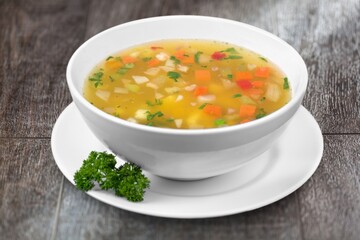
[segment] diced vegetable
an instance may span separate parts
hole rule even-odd
[[[137,59],[134,57],[128,56],[124,56],[123,58],[122,56],[122,61],[124,64],[135,63]]]
[[[247,64],[247,67],[250,71],[256,68],[258,66],[254,64]]]
[[[155,84],[151,82],[149,82],[145,85],[148,87],[156,90],[159,88],[158,85]]]
[[[105,101],[108,101],[111,94],[109,91],[105,90],[98,89],[97,91],[96,89],[96,96]]]
[[[147,66],[151,67],[155,67],[161,64],[161,61],[156,58],[155,58],[151,59],[151,60],[147,62]]]
[[[144,73],[151,76],[154,76],[158,74],[160,70],[160,68],[151,68],[147,69]]]
[[[204,84],[208,83],[211,79],[211,74],[209,70],[196,70],[195,73],[195,80],[200,84]]]
[[[194,63],[194,57],[192,56],[184,56],[181,62],[185,64],[190,64]]]
[[[148,110],[144,109],[138,109],[135,113],[135,119],[142,120],[146,120],[148,115]]]
[[[135,123],[137,123],[137,120],[134,118],[131,117],[127,119],[127,121]]]
[[[183,95],[178,95],[175,101],[176,102],[182,101],[181,100],[185,97]]]
[[[132,76],[132,77],[137,84],[142,84],[148,82],[149,80],[147,77],[143,76]]]
[[[226,56],[226,54],[221,52],[214,52],[211,56],[212,59],[217,60],[221,60],[225,58]]]
[[[255,76],[261,78],[268,78],[270,75],[270,68],[268,67],[258,67],[255,72]]]
[[[180,128],[182,124],[183,120],[181,119],[175,119],[174,122],[177,128]]]
[[[195,89],[194,94],[196,96],[206,95],[208,92],[208,87],[201,86],[197,86]]]
[[[205,113],[210,114],[208,115],[212,115],[216,117],[220,117],[222,114],[222,108],[220,106],[211,104],[207,104],[203,109]]]
[[[189,68],[188,66],[180,65],[181,64],[177,65],[177,69],[182,72],[186,72],[190,69]]]
[[[114,93],[125,94],[129,93],[129,90],[126,88],[115,87],[114,89]]]
[[[165,91],[169,94],[171,94],[178,93],[180,89],[177,87],[167,87],[169,88],[165,88]]]
[[[284,78],[283,89],[288,90],[289,89],[289,85],[288,78],[286,77]]]
[[[225,88],[225,89],[229,89],[234,87],[235,86],[234,82],[230,81],[232,80],[225,79],[221,79],[222,83]]]
[[[273,83],[269,83],[267,86],[267,89],[265,95],[266,99],[271,101],[274,102],[278,101],[281,95],[280,88],[277,84]]]
[[[256,110],[256,106],[254,105],[244,105],[246,104],[240,106],[240,108],[239,113],[240,117],[245,118],[254,117]]]
[[[186,56],[183,55],[185,54],[185,50],[184,49],[181,49],[177,50],[174,54],[174,55],[176,58],[181,60],[182,59]]]
[[[198,102],[203,103],[208,102],[212,102],[216,100],[216,96],[214,95],[201,95],[197,97]]]
[[[263,88],[265,84],[263,81],[253,81],[252,84],[253,87],[256,88]]]
[[[189,92],[195,90],[195,88],[198,86],[196,84],[192,84],[190,85],[189,85],[185,87],[184,86],[184,90],[189,91]]]
[[[131,92],[135,93],[139,92],[140,88],[138,85],[134,84],[125,84],[125,88],[126,88]]]
[[[163,52],[161,52],[157,54],[156,57],[159,61],[165,61],[169,59],[170,58],[169,55]]]
[[[251,72],[245,72],[240,71],[236,72],[235,76],[235,80],[251,80],[253,77]]]
[[[175,66],[175,65],[174,61],[169,59],[170,60],[168,60],[165,62],[165,66],[174,68]]]
[[[248,80],[240,80],[236,81],[236,83],[241,89],[246,90],[252,88],[252,83]]]
[[[158,99],[160,99],[164,97],[164,95],[160,93],[156,92],[155,94],[155,98]]]
[[[174,67],[162,66],[159,67],[159,68],[166,72],[169,72],[174,70]]]

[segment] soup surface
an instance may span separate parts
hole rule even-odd
[[[112,115],[129,121],[152,126],[170,128],[192,129],[213,128],[240,124],[261,118],[284,106],[292,98],[288,80],[281,70],[267,59],[258,54],[238,46],[214,41],[200,40],[163,40],[165,41],[152,42],[130,48],[110,56],[93,69],[84,84],[84,95],[87,100],[100,109]]]

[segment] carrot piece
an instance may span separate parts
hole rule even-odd
[[[222,114],[222,109],[221,107],[217,105],[208,104],[203,108],[204,112],[208,114],[216,117],[220,117]]]
[[[195,73],[195,79],[199,84],[203,84],[208,83],[211,79],[211,74],[209,70],[196,70]]]
[[[123,59],[122,60],[124,64],[132,63],[136,62],[136,58],[134,58],[130,56],[125,56],[121,58]]]
[[[241,89],[246,90],[252,88],[252,83],[248,80],[240,80],[236,81],[237,84]]]
[[[251,72],[246,72],[238,71],[237,73],[236,71],[235,78],[237,80],[251,80],[253,77]]]
[[[270,74],[270,68],[268,67],[258,67],[255,72],[255,76],[257,77],[264,78],[268,78]]]
[[[194,93],[195,96],[206,95],[208,92],[208,87],[203,86],[199,86],[195,88]]]
[[[105,64],[106,68],[111,69],[115,69],[120,68],[123,64],[121,62],[112,60],[107,60]]]
[[[176,58],[181,60],[185,58],[187,56],[184,56],[185,52],[185,50],[181,49],[180,49],[176,51],[174,55]]]
[[[255,114],[256,110],[256,106],[252,105],[245,104],[240,106],[240,110],[239,113],[240,117],[245,118],[253,117]]]
[[[264,94],[264,90],[262,89],[251,89],[247,90],[247,93],[250,95],[260,95]]]
[[[147,62],[147,64],[149,67],[153,67],[157,66],[161,63],[158,59],[154,58],[152,59],[151,60]]]
[[[253,87],[256,88],[263,88],[264,86],[264,82],[262,81],[253,81],[252,84]]]
[[[195,62],[194,60],[194,56],[183,56],[182,63],[187,64],[191,64]]]

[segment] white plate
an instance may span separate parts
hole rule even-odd
[[[225,216],[259,208],[274,202],[288,195],[297,189],[307,181],[315,171],[319,164],[323,153],[323,138],[318,124],[305,108],[301,107],[294,117],[288,128],[279,141],[273,148],[239,169],[224,175],[203,180],[184,182],[165,179],[146,173],[152,183],[145,195],[145,201],[138,203],[133,203],[116,196],[111,192],[99,190],[92,190],[87,193],[91,196],[105,203],[127,210],[148,215],[176,218],[199,218]],[[74,184],[73,175],[91,151],[102,151],[107,150],[93,135],[83,121],[75,105],[72,103],[62,112],[53,129],[51,143],[53,154],[57,165],[68,180]],[[124,160],[118,159],[120,164]]]

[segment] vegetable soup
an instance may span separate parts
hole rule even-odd
[[[270,114],[285,105],[291,99],[291,92],[288,80],[281,70],[267,59],[260,55],[244,48],[226,43],[204,40],[164,40],[144,44],[127,49],[108,57],[91,71],[84,85],[84,95],[87,100],[100,109],[112,115],[129,121],[151,126],[169,128],[192,129],[215,128],[240,124],[258,119]]]

